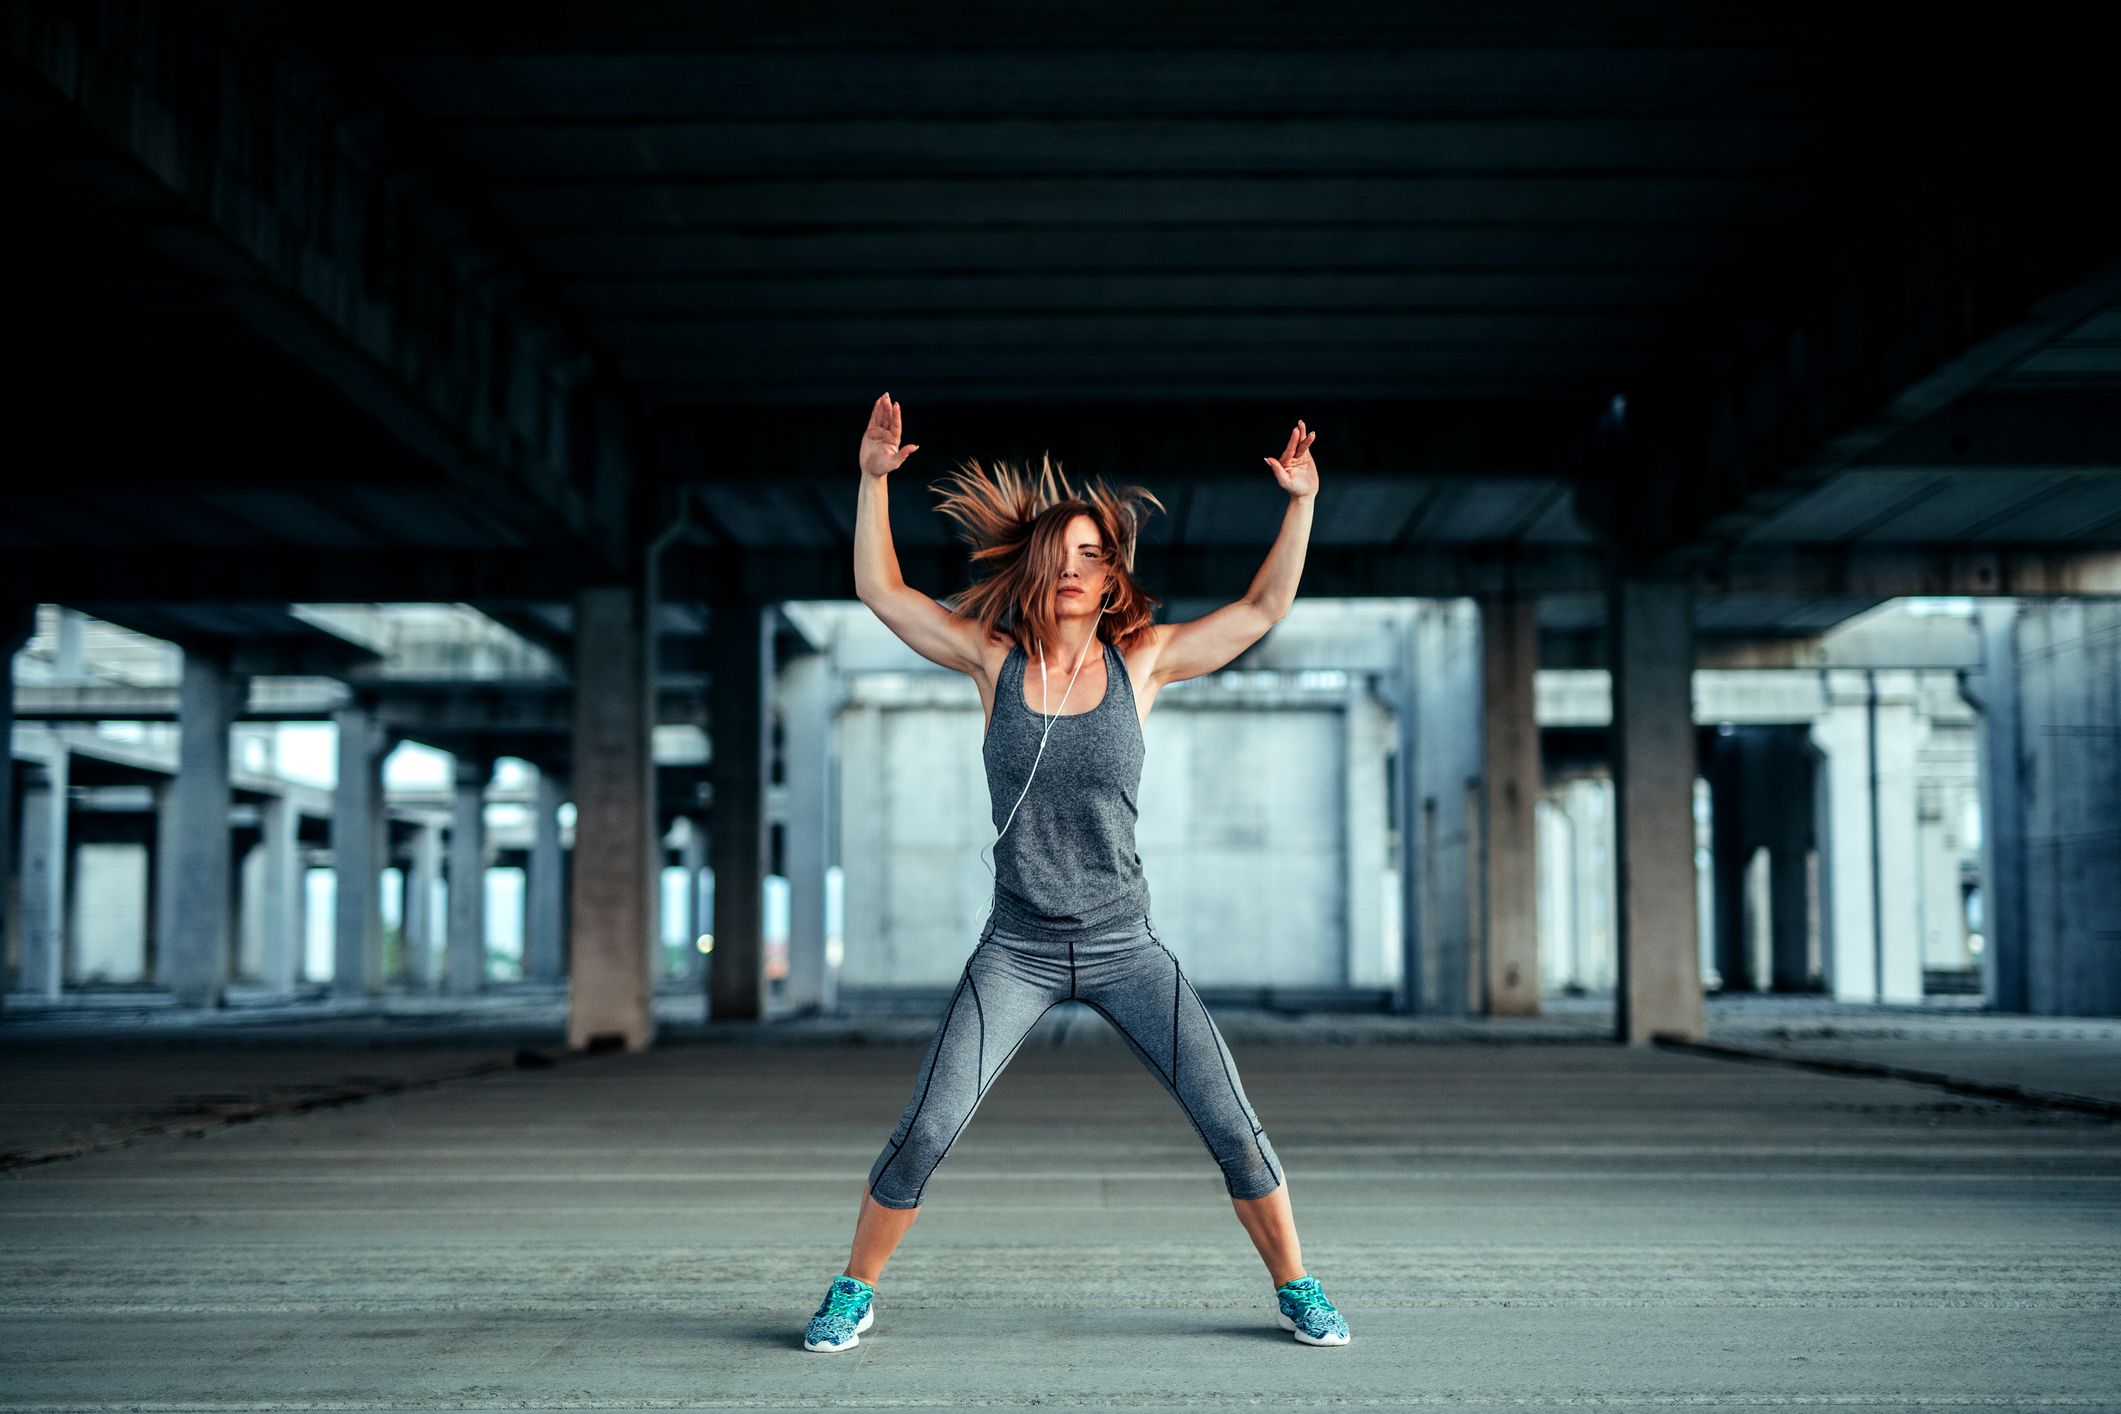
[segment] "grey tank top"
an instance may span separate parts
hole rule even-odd
[[[1035,939],[1066,941],[1147,918],[1150,898],[1136,848],[1137,796],[1144,756],[1143,736],[1126,664],[1116,648],[1100,640],[1107,673],[1106,693],[1093,709],[1056,719],[1039,756],[1040,737],[1047,719],[1026,704],[1024,690],[1030,659],[1021,646],[1013,646],[1003,664],[983,750],[994,829],[1006,829],[995,846],[995,921],[1002,931]],[[1049,662],[1049,693],[1056,707],[1066,689],[1068,675]]]

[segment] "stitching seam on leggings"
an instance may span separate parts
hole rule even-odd
[[[969,959],[965,976],[975,1001],[976,1011],[979,1027],[975,1074],[976,1085],[981,1087],[985,1085],[984,1070],[984,1014],[975,979],[971,976]]]
[[[1171,1074],[1175,1077],[1178,1072],[1179,1024],[1180,977],[1175,958],[1173,958],[1174,973],[1173,998]]]
[[[924,1106],[936,1066],[941,1061],[948,1028],[954,1018],[957,1001],[969,976],[969,968],[961,977],[958,988],[954,990],[944,1017],[941,1031],[937,1037],[933,1053],[927,1065],[927,1074],[923,1082],[921,1097],[915,1108],[912,1119],[907,1122],[906,1134],[909,1138]],[[899,1155],[896,1149],[891,1158],[879,1172],[871,1186],[872,1190],[881,1182]],[[901,1150],[905,1140],[900,1140]]]
[[[1234,1078],[1230,1072],[1229,1058],[1218,1042],[1217,1051],[1222,1060],[1226,1079],[1230,1086],[1234,1101],[1239,1104],[1240,1112],[1244,1112],[1245,1108]],[[1262,1161],[1268,1168],[1278,1187],[1281,1181],[1278,1171],[1265,1154],[1263,1145],[1258,1144],[1259,1131],[1255,1131],[1254,1140]],[[1186,983],[1187,990],[1192,992],[1204,1018],[1208,1022],[1212,1038],[1214,1034],[1213,1021],[1197,991],[1187,978]]]
[[[927,1184],[937,1170],[976,1110],[978,1104],[984,1096],[986,1085],[981,1085],[977,1090],[974,1100],[967,1108],[966,1114],[941,1153],[916,1190],[913,1203],[918,1206]],[[1025,1031],[1011,1051],[996,1068],[994,1075],[998,1077],[1044,1015],[1061,1003],[1057,1001],[1048,1005]]]

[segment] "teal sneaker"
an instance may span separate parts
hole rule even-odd
[[[1283,1329],[1291,1331],[1298,1342],[1319,1346],[1347,1344],[1350,1338],[1348,1323],[1325,1295],[1316,1278],[1307,1275],[1276,1288],[1278,1322]]]
[[[870,1284],[844,1274],[835,1278],[825,1298],[809,1322],[805,1333],[804,1348],[809,1351],[830,1352],[846,1349],[859,1344],[859,1332],[868,1330],[874,1322],[873,1300],[876,1289]]]

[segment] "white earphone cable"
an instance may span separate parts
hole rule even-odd
[[[1047,692],[1047,676],[1042,641],[1038,643],[1041,667],[1041,716],[1047,718],[1031,768],[1027,775],[1025,785],[992,845],[982,848],[990,849],[997,845],[1013,821],[1017,809],[1027,793],[1048,738],[1060,717],[1057,710],[1049,717],[1045,711]],[[1063,709],[1086,657],[1089,644],[1096,641],[1096,628],[1106,607],[1106,602],[1101,600],[1097,618],[1093,622],[1090,637],[1079,652],[1077,663],[1059,706]],[[992,864],[987,864],[997,887],[998,879]],[[997,699],[995,711],[1001,710]]]

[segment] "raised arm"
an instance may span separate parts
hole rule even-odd
[[[1181,681],[1219,670],[1264,635],[1269,628],[1287,615],[1296,595],[1311,529],[1319,476],[1309,450],[1316,436],[1299,420],[1280,459],[1264,458],[1289,498],[1280,530],[1260,570],[1243,598],[1186,623],[1158,626],[1159,649],[1151,674],[1162,683]]]
[[[854,546],[854,573],[857,596],[909,647],[930,661],[977,677],[982,668],[981,629],[975,621],[956,614],[903,581],[889,523],[887,478],[919,445],[900,446],[902,411],[886,392],[877,400],[860,448],[861,473]]]

